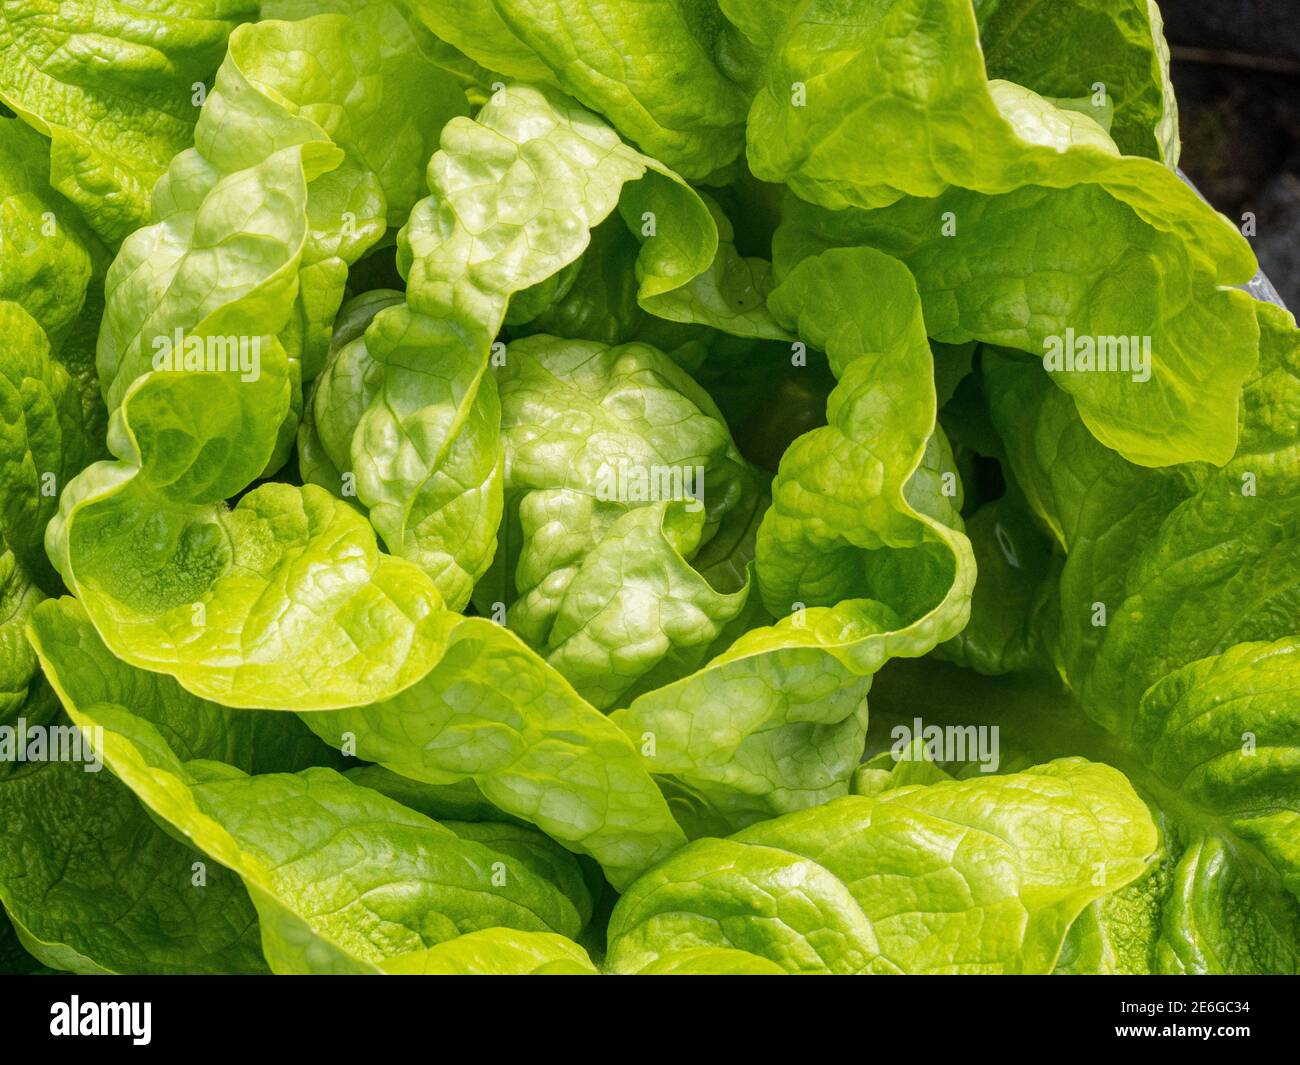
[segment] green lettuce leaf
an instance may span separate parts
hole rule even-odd
[[[551,933],[518,931],[511,929],[495,928],[471,932],[425,950],[392,958],[381,964],[383,971],[392,974],[415,975],[596,975],[597,971],[584,950],[575,943]]]
[[[798,6],[776,41],[749,116],[747,150],[753,174],[766,181],[785,181],[800,197],[829,208],[886,206],[905,196],[934,197],[953,186],[993,195],[1029,186],[1097,185],[1152,224],[1179,234],[1189,245],[1201,244],[1229,283],[1245,281],[1254,270],[1245,240],[1165,166],[1153,159],[1121,155],[1102,127],[1081,111],[1060,107],[1020,84],[989,79],[974,9],[968,0],[873,0],[847,8],[833,0],[814,0]]]
[[[1238,396],[1258,357],[1259,333],[1252,299],[1244,292],[1223,288],[1225,255],[1207,259],[1203,243],[1188,240],[1099,187],[1083,184],[1066,189],[1027,187],[994,196],[953,188],[932,199],[909,198],[877,211],[828,211],[789,200],[775,245],[778,276],[807,254],[835,245],[871,245],[902,259],[917,278],[929,336],[948,344],[980,339],[1042,357],[1070,337],[1121,338],[1132,361],[1145,352],[1146,365],[1115,363],[1123,372],[1085,372],[1065,364],[1052,372],[1052,381],[1075,398],[1081,417],[1099,441],[1135,463],[1156,467],[1197,460],[1224,464],[1236,449]],[[1178,195],[1195,196],[1170,174]],[[1245,280],[1254,266],[1246,266],[1229,280]]]
[[[74,381],[62,365],[53,359],[44,330],[20,305],[0,299],[0,529],[4,543],[33,581],[52,592],[58,583],[44,550],[44,529],[57,510],[59,491],[99,449],[85,434],[83,403]]]
[[[102,729],[103,759],[138,798],[179,836],[240,876],[257,910],[267,962],[275,972],[374,972],[382,960],[430,947],[465,932],[498,926],[576,936],[590,911],[540,874],[536,855],[507,840],[501,847],[475,841],[473,829],[458,833],[325,767],[249,773],[228,761],[212,760],[177,744],[169,735],[202,713],[240,714],[256,727],[280,729],[295,721],[291,717],[224,710],[189,695],[167,678],[139,672],[112,658],[74,602],[49,602],[32,617],[30,635],[73,723]],[[220,729],[227,744],[235,737],[230,729]]]
[[[206,87],[225,54],[229,34],[242,22],[257,17],[257,4],[206,0],[181,6],[158,0],[130,4],[86,5],[70,0],[48,4],[22,2],[9,5],[0,19],[0,100],[51,141],[50,184],[79,207],[102,238],[113,246],[149,219],[149,192],[177,153],[189,147]]]
[[[1296,457],[1300,441],[1295,414],[1300,410],[1300,336],[1289,313],[1260,303],[1257,310],[1262,336],[1260,364],[1242,392],[1241,443],[1235,457],[1222,469],[1198,464],[1167,471],[1134,467],[1090,438],[1068,398],[1047,386],[1044,376],[1027,363],[985,355],[984,376],[992,418],[1007,443],[1007,456],[1016,481],[1066,556],[1059,583],[1059,631],[1051,638],[1059,668],[1092,716],[1111,729],[1130,716],[1149,687],[1176,668],[1248,641],[1272,640],[1300,630],[1300,602],[1290,576],[1295,562],[1287,531],[1295,525],[1300,497]]]
[[[1074,698],[1052,678],[1025,675],[983,678],[934,663],[920,673],[910,664],[885,670],[873,691],[873,741],[919,716],[928,726],[999,729],[1001,772],[1069,751],[1119,769],[1150,808],[1161,838],[1145,874],[1090,905],[1070,930],[1058,964],[1063,973],[1295,973],[1300,962],[1300,904],[1295,885],[1294,822],[1300,803],[1296,759],[1295,639],[1272,642],[1242,644],[1223,654],[1193,662],[1152,687],[1126,729],[1109,732],[1089,722]],[[987,779],[974,765],[949,764],[950,772]]]
[[[1022,84],[1048,98],[1103,97],[1113,106],[1113,120],[1107,131],[1125,154],[1148,156],[1174,168],[1179,154],[1177,106],[1169,76],[1169,51],[1163,35],[1163,21],[1156,0],[1069,0],[1047,4],[1038,0],[974,0],[981,46],[990,76]]]
[[[1124,777],[1109,767],[1067,758],[1014,775],[900,787],[870,797],[854,795],[751,827],[727,839],[693,842],[632,886],[621,898],[611,918],[609,964],[614,972],[635,972],[669,963],[681,953],[705,948],[741,950],[774,963],[785,972],[858,973],[1043,973],[1051,971],[1072,922],[1092,901],[1140,877],[1157,842],[1156,826]],[[1068,849],[1054,844],[1068,837]]]
[[[734,160],[742,148],[747,94],[720,69],[723,21],[711,0],[649,0],[637,4],[573,6],[550,0],[469,0],[453,9],[435,0],[415,0],[412,10],[440,37],[487,68],[515,78],[558,86],[587,107],[608,117],[625,137],[689,178],[700,178]]]
[[[0,762],[0,896],[28,950],[50,967],[82,973],[260,973],[268,971],[260,949],[256,913],[239,878],[157,825],[125,785],[84,749],[85,760]],[[65,699],[120,701],[156,708],[159,731],[187,758],[220,758],[248,770],[279,771],[332,761],[334,756],[290,715],[247,714],[186,697],[171,679],[128,669],[109,655],[73,599],[50,601],[34,624],[46,666]],[[73,728],[50,688],[40,681],[20,713],[26,728]]]
[[[705,272],[718,249],[715,223],[702,202],[674,173],[625,145],[603,121],[558,97],[523,85],[496,92],[473,122],[462,117],[448,123],[427,171],[431,196],[419,202],[399,237],[398,264],[407,280],[407,303],[378,312],[363,336],[338,349],[317,388],[300,443],[308,471],[333,492],[358,499],[391,551],[422,566],[452,608],[461,609],[492,560],[502,504],[499,398],[488,360],[513,298],[547,283],[576,261],[588,244],[590,231],[617,208],[645,237],[637,262],[639,299],[652,301]]]
[[[474,601],[485,615],[503,608],[505,622],[572,682],[579,693],[600,708],[623,704],[636,689],[657,687],[698,667],[723,630],[744,608],[749,591],[745,570],[753,546],[727,552],[737,575],[723,574],[715,585],[691,563],[761,486],[736,450],[720,413],[700,387],[668,357],[646,344],[606,345],[537,335],[511,344],[497,373],[507,474],[505,529],[493,570],[478,586]]]
[[[435,667],[417,684],[391,698],[354,709],[304,714],[303,718],[317,735],[336,747],[352,740],[355,755],[378,763],[397,774],[434,785],[452,785],[469,779],[486,799],[504,812],[531,822],[567,848],[595,858],[615,887],[623,886],[685,841],[638,753],[618,727],[579,696],[557,671],[547,665],[506,629],[484,619],[443,615],[449,629],[445,650]]]
[[[50,557],[117,655],[136,666],[172,673],[190,690],[232,705],[304,708],[361,703],[403,687],[427,672],[437,647],[432,630],[437,595],[413,565],[380,554],[365,520],[318,489],[271,484],[249,493],[233,511],[223,503],[278,462],[291,438],[299,364],[291,324],[315,286],[305,278],[322,237],[313,205],[320,178],[341,167],[374,183],[376,240],[387,216],[377,177],[358,163],[350,127],[388,100],[390,76],[407,83],[384,65],[343,108],[306,102],[319,84],[310,67],[292,66],[306,88],[290,103],[285,75],[275,74],[276,88],[254,85],[249,70],[272,76],[275,56],[324,49],[325,61],[362,65],[385,46],[338,14],[308,20],[240,28],[199,121],[195,148],[177,156],[154,192],[156,222],[129,237],[107,277],[107,308],[99,343],[99,369],[113,417],[108,444],[118,460],[92,465],[67,487],[46,536]],[[305,112],[319,115],[353,150],[340,149]],[[212,360],[179,365],[195,344]],[[418,143],[398,142],[400,152],[419,151]],[[165,362],[170,341],[177,363]],[[318,583],[319,568],[333,575]]]
[[[783,457],[757,537],[756,577],[767,609],[782,621],[747,632],[695,674],[646,693],[612,716],[643,750],[653,771],[672,776],[738,824],[826,801],[847,792],[849,777],[861,755],[871,677],[890,657],[920,655],[959,632],[967,618],[975,567],[956,512],[934,487],[944,447],[936,434],[933,366],[913,281],[902,264],[870,249],[831,250],[796,267],[769,299],[775,316],[828,356],[839,381],[826,407],[830,424],[799,437]],[[859,471],[852,479],[841,476],[846,465]]]

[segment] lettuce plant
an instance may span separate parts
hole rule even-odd
[[[668,0],[584,6],[541,0],[315,0],[103,6],[12,1],[0,25],[0,966],[91,973],[1296,973],[1300,967],[1300,335],[1289,313],[1246,292],[1257,267],[1247,239],[1182,180],[1167,50],[1154,0]]]

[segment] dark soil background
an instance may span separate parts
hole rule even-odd
[[[1257,233],[1251,239],[1264,271],[1292,311],[1300,311],[1300,0],[1158,0],[1172,52],[1172,77],[1178,97],[1182,143],[1181,167],[1213,205],[1239,224],[1246,211],[1255,214]]]

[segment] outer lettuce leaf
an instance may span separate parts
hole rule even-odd
[[[800,437],[784,455],[757,538],[757,574],[764,601],[779,623],[748,632],[697,673],[642,695],[613,716],[647,754],[648,765],[702,796],[735,825],[846,794],[849,777],[861,756],[870,678],[890,657],[919,655],[958,633],[966,620],[974,572],[969,543],[959,531],[960,518],[936,489],[942,443],[931,443],[936,429],[932,362],[913,282],[902,264],[870,249],[831,250],[796,267],[770,298],[775,316],[815,347],[826,349],[839,382],[828,403],[829,425]],[[841,473],[848,465],[859,472],[851,479]]]
[[[1109,132],[1124,154],[1148,156],[1175,167],[1179,151],[1177,106],[1169,76],[1169,51],[1163,35],[1163,22],[1156,0],[1070,0],[1045,4],[1042,0],[974,0],[981,46],[990,75],[1027,86],[1046,97],[1072,98],[1091,97],[1100,82],[1108,102],[1113,101],[1114,117]]]
[[[1065,555],[1044,581],[1057,602],[1041,616],[1043,643],[1083,711],[1107,731],[1088,730],[1069,701],[1034,682],[1019,695],[1014,688],[980,698],[967,677],[951,690],[936,673],[910,692],[917,702],[884,699],[928,719],[951,720],[955,706],[990,705],[973,721],[994,721],[1037,757],[1070,751],[1100,758],[1123,768],[1164,825],[1164,857],[1147,879],[1091,910],[1073,934],[1063,967],[1073,972],[1295,972],[1300,961],[1300,909],[1294,840],[1300,801],[1294,632],[1300,629],[1289,546],[1294,514],[1300,336],[1288,314],[1260,304],[1261,364],[1244,390],[1240,453],[1222,470],[1200,465],[1158,472],[1129,465],[1093,441],[1066,398],[1032,368],[985,351],[984,384],[1015,481]]]
[[[640,299],[650,301],[687,283],[707,269],[717,250],[716,226],[703,203],[675,174],[623,144],[611,128],[561,98],[523,85],[498,91],[475,119],[448,122],[427,173],[432,196],[419,202],[399,238],[399,264],[408,283],[406,304],[377,313],[364,335],[338,351],[320,382],[300,443],[309,473],[341,495],[349,478],[355,479],[355,493],[390,550],[421,565],[454,610],[465,606],[475,582],[491,564],[502,505],[499,398],[489,368],[489,351],[507,315],[510,299],[549,281],[577,260],[589,242],[589,231],[617,207],[638,229],[647,215],[658,220],[655,233],[645,238],[637,263]]]
[[[725,840],[698,840],[646,875],[625,893],[611,916],[609,966],[616,973],[669,965],[680,953],[704,948],[741,950],[772,962],[788,973],[1043,973],[1051,971],[1072,921],[1094,900],[1140,877],[1158,840],[1154,823],[1121,773],[1078,758],[1061,760],[1014,775],[893,788],[874,797],[852,796],[753,826]]]
[[[1132,462],[1153,466],[1196,460],[1225,463],[1236,448],[1238,396],[1256,361],[1259,341],[1253,301],[1246,293],[1222,288],[1224,258],[1206,260],[1204,248],[1135,211],[1101,187],[1086,184],[1067,189],[1024,188],[994,196],[954,188],[933,199],[908,199],[882,210],[831,212],[789,201],[776,252],[778,275],[805,255],[829,245],[868,244],[901,258],[915,275],[924,306],[927,332],[938,341],[956,343],[976,339],[1043,356],[1049,338],[1064,338],[1068,329],[1081,336],[1150,338],[1150,378],[1139,382],[1130,373],[1063,371],[1052,374],[1054,382],[1074,397],[1085,423],[1097,439]],[[1169,175],[1179,196],[1191,193]]]
[[[596,859],[616,888],[625,885],[685,841],[634,747],[612,722],[577,695],[560,674],[543,662],[509,631],[482,618],[459,618],[446,613],[447,645],[436,666],[418,684],[387,700],[349,710],[303,715],[318,736],[337,746],[353,738],[357,755],[407,777],[439,786],[471,780],[484,797],[505,812],[531,822],[566,847]]]
[[[985,383],[993,419],[1004,437],[1015,478],[1067,555],[1060,581],[1059,667],[1090,713],[1105,727],[1115,728],[1131,714],[1150,685],[1188,662],[1224,651],[1239,642],[1275,639],[1300,630],[1300,604],[1292,578],[1294,559],[1290,538],[1300,504],[1297,415],[1300,410],[1300,335],[1286,311],[1257,303],[1262,338],[1260,364],[1242,394],[1241,444],[1234,459],[1221,469],[1198,465],[1167,472],[1135,468],[1089,439],[1066,397],[1052,391],[1032,366],[985,356]],[[1106,605],[1105,624],[1094,624],[1097,602]]]
[[[1046,336],[1063,336],[1067,327],[1089,335],[1151,337],[1155,388],[1138,388],[1122,374],[1061,374],[1057,381],[1079,397],[1086,421],[1102,442],[1145,466],[1192,460],[1225,463],[1235,450],[1235,392],[1250,371],[1258,350],[1245,295],[1220,291],[1220,286],[1245,283],[1255,272],[1254,257],[1242,236],[1167,168],[1153,160],[1121,155],[1098,124],[1077,110],[1059,108],[1020,85],[987,79],[973,11],[965,0],[873,1],[847,12],[830,0],[800,6],[774,50],[750,117],[749,161],[757,177],[787,183],[800,197],[826,208],[883,208],[911,195],[893,214],[867,216],[868,242],[908,258],[927,297],[927,327],[938,340],[957,342],[977,338],[1039,352]],[[1042,234],[1051,267],[1036,269]],[[1105,243],[1110,258],[1092,259]]]
[[[0,895],[27,950],[50,968],[86,974],[131,973],[178,975],[202,973],[265,973],[254,909],[239,878],[212,862],[204,872],[202,886],[194,886],[195,864],[204,855],[180,843],[154,824],[129,789],[106,770],[91,775],[76,763],[52,762],[0,777],[0,805],[4,812],[0,841]]]
[[[439,36],[487,68],[515,78],[556,85],[588,107],[607,116],[625,137],[689,178],[700,178],[734,160],[741,150],[747,94],[718,68],[723,21],[711,0],[654,0],[628,5],[571,5],[552,0],[467,0],[452,8],[435,0],[415,0],[413,10]]]
[[[543,880],[558,888],[574,906],[582,930],[586,929],[592,917],[596,893],[604,887],[604,881],[589,863],[584,863],[547,836],[531,826],[496,820],[475,820],[469,821],[441,820],[441,824],[462,839],[480,843],[523,864]]]
[[[311,49],[348,33],[342,16],[328,15],[298,23],[241,28],[198,125],[198,148],[178,155],[155,191],[156,223],[131,235],[107,277],[108,306],[100,339],[99,366],[113,416],[109,444],[118,461],[93,465],[68,486],[47,535],[47,550],[118,657],[137,666],[172,673],[190,690],[230,705],[307,708],[369,701],[407,685],[426,672],[437,649],[432,628],[437,596],[413,565],[380,554],[365,521],[318,489],[268,485],[249,493],[233,511],[221,503],[259,476],[282,450],[298,370],[281,341],[308,286],[301,276],[318,236],[311,207],[315,181],[351,161],[315,122],[291,112],[280,90],[253,90],[239,59],[267,47]],[[261,347],[257,374],[153,368],[157,339],[180,329],[187,338],[238,339]],[[383,73],[357,97],[358,107],[385,97]],[[367,35],[359,32],[347,55],[363,58]],[[347,119],[327,107],[340,129]]]
[[[291,24],[263,23],[253,32],[234,35],[225,69],[233,83],[237,70],[253,93],[267,101],[270,122],[281,127],[279,145],[291,138],[330,140],[346,153],[340,165],[314,178],[308,190],[309,237],[303,253],[298,304],[285,339],[288,350],[302,359],[303,378],[310,381],[321,369],[349,266],[381,238],[388,225],[401,225],[422,193],[419,171],[436,144],[439,130],[450,118],[467,113],[467,103],[456,82],[426,58],[404,16],[390,3],[353,4],[351,18],[341,13]],[[222,107],[213,106],[211,123],[201,121],[195,135],[198,149],[219,165],[230,140]],[[292,135],[281,111],[292,117],[299,129]]]
[[[160,829],[124,784],[101,765],[94,773],[78,761],[5,763],[0,769],[0,895],[28,949],[50,967],[88,973],[266,972],[258,941],[256,913],[238,877],[212,862],[195,865],[204,855]],[[117,699],[158,708],[158,726],[185,757],[219,757],[251,771],[290,770],[332,759],[331,753],[291,716],[241,713],[185,697],[170,678],[130,670],[109,655],[73,599],[47,602],[36,625],[46,665],[65,694],[82,700]],[[21,713],[28,726],[70,727],[49,687],[40,682]]]
[[[928,725],[1000,728],[1003,772],[1063,752],[1079,753],[1119,768],[1150,807],[1162,839],[1146,874],[1091,906],[1072,927],[1060,960],[1060,971],[1078,973],[1295,973],[1300,965],[1300,904],[1295,885],[1294,822],[1300,803],[1296,758],[1295,639],[1239,645],[1224,654],[1192,663],[1152,687],[1126,729],[1110,733],[1089,723],[1068,693],[1042,675],[987,678],[929,663],[924,671],[894,668],[882,675],[873,694],[873,726],[889,736],[892,726],[921,717]],[[981,777],[971,766],[947,768]]]
[[[62,0],[53,4],[9,3],[0,17],[0,98],[31,126],[51,138],[50,184],[77,205],[102,238],[114,246],[149,218],[149,193],[173,156],[189,146],[198,113],[196,95],[221,63],[230,33],[240,22],[257,17],[256,3],[203,0],[183,6],[152,0],[128,4],[85,4]]]
[[[266,960],[275,972],[368,972],[387,958],[424,949],[468,931],[497,926],[577,936],[585,918],[576,903],[537,872],[537,860],[509,843],[500,849],[473,841],[327,768],[249,774],[226,762],[190,757],[168,734],[209,707],[165,678],[136,671],[112,658],[74,603],[64,600],[35,613],[30,636],[74,723],[103,728],[105,761],[151,811],[188,840],[242,878],[258,911]],[[269,727],[284,727],[293,720],[280,715],[244,715]]]
[[[1101,127],[1078,111],[1058,108],[1029,90],[1006,81],[988,81],[974,11],[968,0],[873,0],[847,8],[833,0],[814,0],[800,5],[776,43],[748,121],[748,157],[755,176],[770,181],[786,181],[799,196],[828,208],[886,206],[905,195],[933,197],[954,186],[993,195],[1032,185],[1060,188],[1096,184],[1155,226],[1178,233],[1190,246],[1200,245],[1219,269],[1222,283],[1242,283],[1254,273],[1253,256],[1241,235],[1202,201],[1171,170],[1152,159],[1120,155]],[[804,85],[803,102],[793,89]]]
[[[1128,740],[1160,779],[1176,787],[1185,806],[1170,804],[1182,848],[1172,872],[1152,967],[1163,972],[1300,972],[1300,701],[1296,694],[1300,671],[1300,642],[1291,638],[1270,644],[1242,643],[1220,656],[1195,662],[1153,686],[1145,696]]]
[[[103,303],[87,296],[101,278],[106,254],[69,203],[48,187],[49,144],[15,119],[0,120],[0,228],[4,252],[0,259],[0,722],[8,723],[22,712],[37,665],[23,632],[30,610],[59,583],[43,548],[44,529],[56,509],[59,490],[103,449],[97,436],[105,423],[85,330]]]

